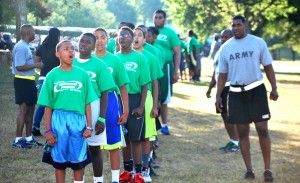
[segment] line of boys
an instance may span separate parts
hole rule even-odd
[[[127,181],[144,182],[144,177],[148,183],[152,181],[149,175],[149,158],[151,149],[149,138],[155,139],[156,133],[155,119],[158,115],[158,84],[157,80],[162,76],[161,65],[156,57],[143,49],[146,39],[146,31],[141,28],[135,28],[135,49],[147,56],[146,57],[132,49],[133,33],[129,27],[122,27],[118,33],[118,41],[121,50],[117,54],[121,59],[125,66],[127,74],[120,75],[124,80],[120,87],[124,86],[129,83],[127,87],[129,100],[125,97],[125,103],[123,97],[116,97],[114,83],[107,73],[109,70],[103,63],[98,61],[96,57],[91,54],[94,49],[98,39],[97,33],[99,29],[94,32],[95,36],[90,33],[86,33],[81,36],[79,42],[79,58],[74,59],[73,65],[78,66],[86,70],[91,79],[94,90],[98,98],[96,101],[90,102],[91,114],[86,114],[86,116],[90,116],[92,124],[87,127],[92,133],[90,138],[87,139],[93,165],[94,175],[94,182],[103,182],[103,178],[102,174],[103,168],[103,156],[100,152],[100,147],[103,149],[114,150],[119,149],[123,146],[122,139],[123,135],[120,126],[114,131],[108,127],[113,123],[119,125],[125,123],[127,116],[129,120],[126,126],[129,132],[125,136],[127,146],[123,149],[124,168],[130,176],[128,180],[123,180],[124,176],[121,175],[120,181]],[[70,166],[74,171],[74,180],[82,181],[75,172],[77,171],[76,163],[68,162],[68,158],[61,160],[67,164],[58,166],[59,161],[53,153],[56,150],[61,151],[54,147],[52,153],[52,159],[51,164],[56,168],[56,176],[57,182],[63,181],[65,177],[65,168]],[[62,138],[63,134],[54,129],[50,124],[49,114],[46,111],[47,117],[47,131],[46,135],[48,144],[52,145]],[[118,159],[118,151],[115,152],[115,158],[111,158],[112,170],[112,182],[118,182],[119,167],[114,171],[113,166],[119,165],[119,161],[113,163],[114,159]],[[124,112],[120,114],[126,118],[120,123],[118,113],[112,115],[113,112],[120,112],[118,100],[122,98]],[[133,167],[131,159],[132,155],[135,163],[134,170],[134,176],[131,175]],[[144,119],[145,102],[147,103],[146,112],[146,116],[147,120]],[[41,98],[45,98],[45,88],[41,93]],[[38,103],[47,106],[40,98]],[[114,140],[116,134],[120,134],[118,140]],[[105,32],[105,39],[107,39],[107,35],[104,29],[99,31]],[[107,94],[110,98],[107,104]],[[125,78],[128,74],[130,81]],[[106,112],[106,107],[111,105],[115,107],[108,107]],[[84,169],[80,169],[82,176]],[[67,156],[59,153],[58,156]],[[146,86],[151,82],[152,86]],[[128,109],[126,103],[130,104]],[[110,68],[110,73],[114,70]],[[110,137],[108,132],[112,132]],[[104,124],[107,126],[105,131]],[[109,143],[110,139],[114,142]],[[115,102],[115,105],[110,104]],[[132,113],[128,114],[129,110]],[[54,133],[56,137],[54,140]],[[141,174],[143,169],[143,175]]]

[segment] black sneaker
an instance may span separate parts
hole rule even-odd
[[[248,171],[245,173],[245,177],[244,178],[248,180],[253,180],[255,177],[255,175],[253,171],[251,170],[252,171]]]
[[[32,140],[30,141],[26,141],[26,144],[29,146],[36,146],[34,147],[44,146],[42,144],[38,142],[32,137]]]
[[[232,142],[231,141],[229,142],[224,146],[219,148],[219,150],[225,150],[231,147]]]
[[[264,173],[264,181],[267,182],[273,182],[274,178],[273,179],[272,172],[269,170],[265,170]]]
[[[18,140],[16,143],[14,140],[12,146],[17,148],[24,149],[30,149],[30,148],[27,144],[25,139],[22,138]]]
[[[35,136],[42,136],[41,132],[39,131],[41,130],[39,130],[34,127],[32,129],[32,135]]]

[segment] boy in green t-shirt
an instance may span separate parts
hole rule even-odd
[[[158,59],[153,54],[143,49],[146,41],[146,32],[147,30],[142,27],[138,27],[133,30],[134,36],[133,48],[137,51],[141,53],[145,56],[150,69],[151,82],[148,86],[148,90],[147,97],[145,103],[145,139],[143,143],[143,153],[142,157],[143,163],[143,177],[146,182],[152,182],[149,172],[149,162],[151,147],[150,139],[153,141],[157,135],[155,121],[155,119],[158,115],[158,79],[162,77],[163,75],[162,71],[160,67]]]
[[[118,42],[122,50],[116,54],[121,59],[125,66],[130,82],[127,86],[129,97],[129,114],[127,123],[125,125],[128,130],[128,132],[125,137],[127,145],[123,150],[124,168],[124,172],[121,173],[120,177],[120,181],[131,181],[132,162],[130,161],[131,157],[130,147],[131,147],[135,165],[134,164],[136,174],[134,176],[133,182],[139,182],[143,181],[142,173],[142,142],[145,138],[145,129],[144,112],[146,96],[147,96],[148,84],[151,81],[149,72],[149,68],[146,59],[143,55],[136,51],[132,50],[133,34],[132,30],[128,27],[122,27],[118,33]]]
[[[63,41],[58,43],[56,49],[56,55],[60,60],[60,66],[55,68],[48,73],[38,100],[38,104],[45,107],[45,134],[48,146],[52,146],[50,153],[45,151],[43,158],[43,162],[52,164],[55,169],[56,182],[65,182],[65,169],[70,166],[74,174],[74,180],[78,182],[83,182],[83,168],[91,162],[85,137],[86,138],[90,137],[92,132],[91,111],[90,103],[97,99],[97,97],[92,87],[88,74],[82,69],[72,65],[75,54],[73,44],[69,41]]]
[[[97,28],[93,33],[96,38],[96,45],[95,56],[103,61],[107,65],[114,80],[117,86],[116,90],[109,91],[108,97],[109,97],[107,110],[106,111],[106,125],[107,145],[102,146],[104,150],[109,150],[109,154],[111,166],[112,182],[119,182],[120,168],[120,158],[119,151],[125,142],[123,133],[120,125],[124,125],[127,121],[129,111],[128,106],[128,94],[126,85],[129,83],[129,79],[123,63],[120,58],[110,53],[105,49],[108,41],[106,29],[105,31],[103,28]],[[100,154],[103,155],[103,153]]]
[[[103,182],[103,178],[102,174],[103,170],[103,161],[101,155],[100,146],[107,144],[106,131],[105,124],[106,112],[108,101],[108,91],[116,88],[114,81],[106,64],[91,54],[95,48],[96,38],[92,33],[84,33],[80,36],[79,43],[79,57],[74,59],[74,65],[84,69],[88,74],[90,76],[92,85],[98,98],[97,100],[91,103],[92,113],[92,128],[96,129],[92,132],[92,136],[89,138],[87,140],[92,157],[92,161],[94,174],[94,182]]]

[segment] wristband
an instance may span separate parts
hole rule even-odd
[[[105,123],[105,119],[101,117],[99,117],[98,120],[99,122],[104,123]]]
[[[46,130],[45,133],[46,134],[50,132],[54,132],[50,129],[48,130]]]
[[[126,112],[124,112],[123,115],[127,117],[128,117],[128,113]]]

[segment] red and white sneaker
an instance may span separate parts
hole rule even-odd
[[[133,181],[132,174],[132,173],[126,170],[124,170],[120,175],[119,182],[122,183],[131,183]]]
[[[141,173],[138,173],[134,174],[134,177],[132,183],[145,183],[144,180],[144,179]]]

